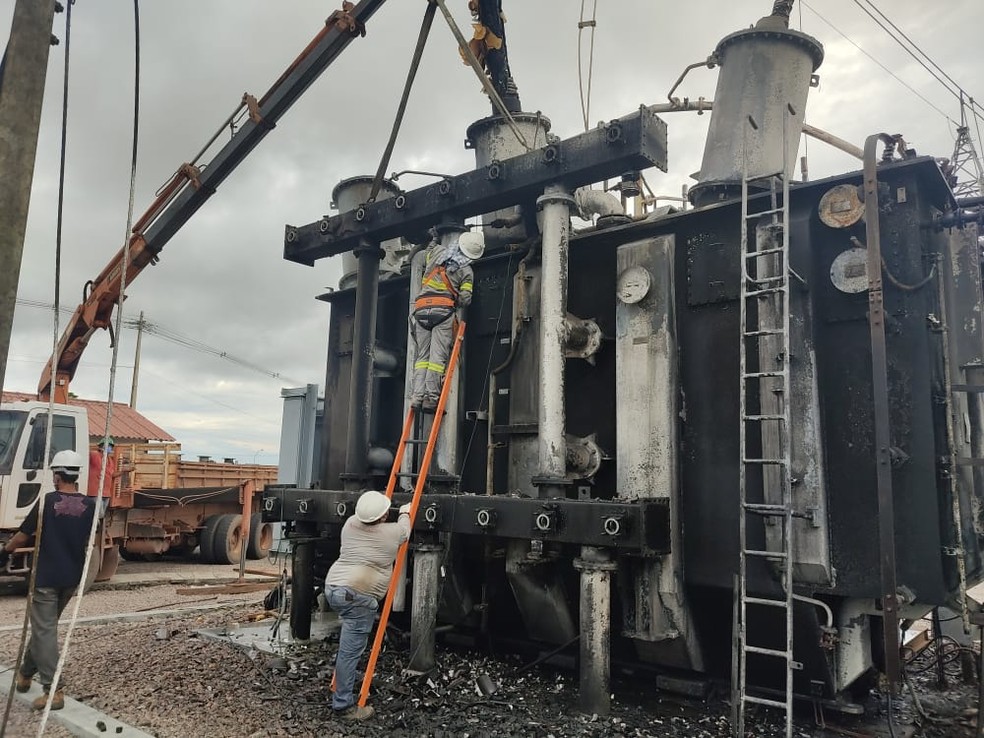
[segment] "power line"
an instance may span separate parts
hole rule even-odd
[[[886,15],[870,0],[865,0],[870,9],[860,0],[853,0],[855,4],[877,24],[883,30],[952,95],[963,105],[962,95],[970,100],[971,109],[976,118],[980,115],[976,109],[980,107],[966,91],[947,73]],[[952,89],[948,82],[956,89]],[[902,41],[903,38],[909,45]]]
[[[946,114],[943,110],[910,85],[887,66],[863,48],[855,41],[827,19],[826,17],[804,0],[802,0],[800,5],[804,5],[828,26],[854,46],[863,54],[908,90],[949,121],[954,122],[952,118]]]

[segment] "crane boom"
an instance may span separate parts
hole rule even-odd
[[[44,368],[38,387],[38,399],[47,400],[53,394],[56,402],[67,403],[70,383],[94,330],[110,326],[113,308],[125,298],[120,291],[120,274],[126,269],[126,284],[130,284],[148,265],[156,262],[163,247],[192,216],[260,142],[304,92],[341,53],[356,36],[365,36],[365,24],[386,0],[362,0],[356,4],[347,1],[326,20],[324,27],[260,99],[246,93],[239,106],[191,163],[183,164],[158,194],[151,206],[133,226],[128,253],[122,248],[88,287],[83,300],[74,313],[60,339],[54,356]],[[231,138],[205,166],[198,166],[197,161],[220,134],[245,109],[249,115]]]

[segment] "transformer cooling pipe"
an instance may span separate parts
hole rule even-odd
[[[583,547],[580,558],[574,560],[574,566],[580,573],[580,657],[579,700],[581,712],[606,716],[610,713],[610,679],[611,659],[610,652],[611,630],[611,578],[616,566],[606,549]]]
[[[566,472],[564,393],[565,346],[567,335],[566,313],[570,210],[575,201],[562,186],[551,185],[536,203],[542,210],[542,267],[539,332],[540,345],[538,427],[539,475],[541,479],[541,496],[561,496]]]
[[[356,250],[358,269],[354,326],[350,399],[350,422],[348,432],[346,452],[346,485],[356,489],[361,488],[361,478],[367,474],[367,461],[372,402],[371,391],[373,380],[373,351],[375,344],[376,320],[381,250],[377,244],[365,243]]]
[[[445,548],[437,543],[423,542],[414,547],[410,650],[412,655],[409,667],[412,671],[427,672],[434,668],[436,662],[435,655],[435,628],[440,595],[440,574],[442,554]]]

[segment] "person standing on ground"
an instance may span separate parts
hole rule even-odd
[[[384,523],[392,504],[389,498],[377,491],[367,491],[359,497],[354,515],[347,520],[342,529],[340,555],[328,571],[325,583],[326,598],[330,607],[340,616],[342,624],[335,668],[335,690],[332,699],[333,714],[344,720],[358,721],[367,719],[375,713],[371,706],[357,706],[354,691],[357,666],[366,647],[380,602],[386,595],[399,547],[410,537],[410,504],[401,506],[397,523]]]
[[[81,455],[71,450],[64,450],[55,454],[51,461],[55,490],[45,495],[23,521],[18,532],[0,549],[0,566],[4,566],[12,551],[28,544],[37,532],[41,514],[41,541],[34,558],[35,573],[35,587],[31,605],[31,637],[22,663],[16,677],[15,687],[18,692],[27,692],[36,673],[46,694],[35,699],[31,707],[38,710],[44,709],[59,657],[57,626],[60,615],[80,584],[89,546],[89,538],[95,512],[95,500],[79,492],[77,483],[84,462]],[[64,708],[63,690],[59,686],[52,698],[51,710]]]
[[[471,263],[482,256],[485,246],[483,233],[479,232],[464,232],[448,246],[435,245],[428,251],[420,292],[414,303],[411,322],[415,353],[411,398],[411,406],[434,411],[438,402],[442,383],[453,342],[456,310],[471,304],[474,276]]]

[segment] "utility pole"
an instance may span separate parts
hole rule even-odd
[[[0,97],[0,221],[0,390],[4,383],[32,184],[49,50],[53,41],[52,30],[56,4],[54,0],[17,0],[5,59]]]
[[[136,405],[140,360],[142,335],[145,323],[143,310],[141,311],[137,325],[137,334],[134,363],[132,377],[131,394],[129,406],[135,410]]]

